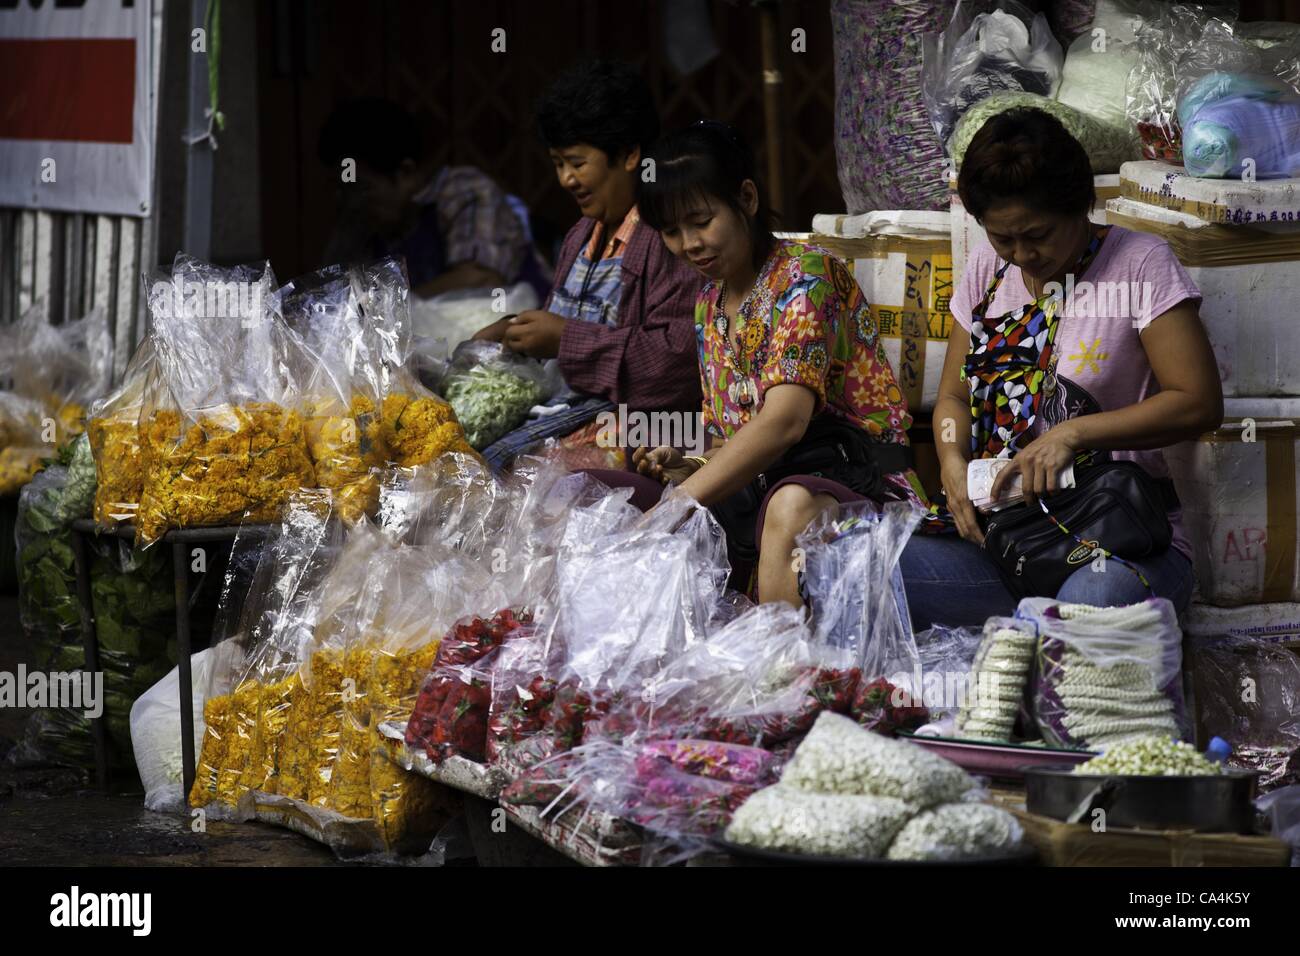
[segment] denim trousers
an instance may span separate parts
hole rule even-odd
[[[977,545],[954,534],[932,535],[914,533],[901,555],[900,566],[914,629],[918,631],[936,625],[980,627],[989,616],[1012,616],[1019,600],[1004,584],[992,559]],[[1134,604],[1152,596],[1136,575],[1121,564],[1110,560],[1098,571],[1090,563],[1069,576],[1055,597],[1062,602],[1107,606]],[[1170,600],[1180,616],[1189,603],[1194,583],[1191,561],[1183,554],[1172,548],[1157,556],[1133,563],[1150,581],[1154,595]]]

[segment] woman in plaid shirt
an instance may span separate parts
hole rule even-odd
[[[565,72],[542,98],[537,109],[538,127],[561,185],[572,195],[582,215],[564,239],[557,261],[555,280],[544,308],[503,319],[479,331],[474,338],[500,342],[513,351],[539,359],[556,359],[567,386],[563,411],[537,418],[483,452],[496,467],[544,438],[559,437],[563,446],[581,453],[567,456],[571,465],[622,466],[622,449],[597,449],[597,415],[622,404],[635,411],[694,411],[700,404],[693,312],[702,277],[668,252],[658,233],[641,221],[635,203],[643,152],[658,135],[659,123],[652,97],[640,73],[623,64],[595,60]]]

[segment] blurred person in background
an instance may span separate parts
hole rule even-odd
[[[340,176],[338,220],[324,255],[325,264],[371,259],[390,254],[405,256],[412,292],[423,298],[458,289],[502,287],[529,281],[544,296],[549,287],[545,270],[534,251],[523,203],[506,193],[484,172],[472,166],[439,166],[428,158],[415,118],[397,104],[377,97],[347,102],[332,113],[321,130],[317,148],[321,162]],[[343,180],[344,160],[355,160],[355,181]]]

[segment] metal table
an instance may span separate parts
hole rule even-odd
[[[193,545],[232,542],[241,534],[263,538],[277,526],[266,524],[241,525],[173,530],[163,535],[154,546],[171,545],[174,583],[184,798],[188,806],[188,797],[195,775],[195,759],[193,733],[193,692],[191,664],[190,592],[188,574],[188,548]],[[86,671],[93,674],[99,671],[99,651],[91,591],[90,566],[86,543],[87,536],[103,536],[134,540],[135,526],[127,524],[110,531],[100,530],[92,519],[78,519],[72,523],[72,540]],[[106,791],[109,785],[107,763],[107,728],[104,713],[91,720],[97,785]]]

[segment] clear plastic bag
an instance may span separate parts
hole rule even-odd
[[[1274,837],[1287,843],[1292,849],[1292,866],[1300,866],[1300,785],[1291,785],[1274,790],[1257,799],[1256,807],[1268,817],[1271,833]]]
[[[1196,648],[1189,654],[1191,677],[1199,724],[1206,737],[1219,736],[1232,745],[1233,751],[1228,759],[1229,765],[1260,771],[1259,789],[1263,791],[1300,784],[1300,656],[1285,646],[1249,639],[1227,640]]]
[[[408,746],[423,750],[436,762],[457,755],[482,763],[487,757],[488,722],[492,696],[493,668],[502,645],[531,630],[531,616],[506,607],[487,618],[477,616],[460,620],[443,639],[432,667],[425,678],[406,728],[405,740]]]
[[[870,504],[842,508],[837,515],[823,514],[795,539],[804,560],[804,585],[813,614],[817,640],[849,651],[867,682],[881,678],[907,682],[907,690],[915,695],[921,690],[910,686],[919,668],[919,659],[897,562],[921,516],[919,511],[901,503],[890,503],[879,512]]]
[[[448,373],[441,386],[441,392],[455,410],[469,442],[476,450],[485,448],[521,424],[533,406],[543,403],[548,396],[545,369],[537,360],[517,355],[498,343],[482,341],[467,341],[458,346],[452,356]]]
[[[1209,23],[1215,19],[1230,25],[1235,19],[1235,6],[1175,3],[1162,5],[1138,25],[1136,36],[1137,60],[1128,77],[1125,101],[1125,114],[1138,132],[1144,158],[1182,164],[1181,128],[1177,116],[1179,84],[1184,62],[1196,50]]]
[[[105,310],[96,309],[79,319],[59,325],[51,324],[46,304],[43,299],[27,310],[14,325],[11,332],[8,374],[14,394],[34,400],[55,423],[55,434],[44,440],[53,446],[65,444],[83,432],[88,406],[107,391],[112,376],[113,346]]]
[[[723,532],[710,512],[685,495],[670,495],[631,528],[593,537],[582,518],[602,519],[603,509],[571,513],[557,560],[555,613],[552,620],[553,634],[563,640],[566,651],[565,676],[577,680],[585,691],[617,691],[640,686],[670,660],[704,639],[712,612],[723,591],[728,573]]]
[[[1101,608],[1061,604],[1050,598],[1025,598],[1017,609],[1016,618],[1035,625],[1039,639],[1036,661],[1031,676],[1034,717],[1043,738],[1055,746],[1099,749],[1139,736],[1157,734],[1186,740],[1192,733],[1181,689],[1182,636],[1172,604],[1161,597],[1122,607]]]
[[[959,0],[948,28],[937,37],[928,37],[924,50],[924,94],[931,121],[941,143],[946,144],[964,113],[978,102],[996,93],[1025,92],[1053,99],[1063,72],[1064,55],[1043,14],[1035,14],[1015,0]]]
[[[385,375],[378,342],[364,321],[349,275],[340,267],[332,267],[289,283],[278,292],[285,318],[316,359],[303,384],[306,439],[318,486],[334,490],[336,507],[342,520],[351,524],[364,514],[373,515],[378,503],[378,477],[374,470],[384,466],[386,456],[380,432],[379,410],[383,400]]]
[[[976,652],[983,638],[982,630],[974,628],[954,628],[936,626],[919,633],[916,637],[922,675],[922,702],[928,711],[930,720],[937,721],[955,715],[963,699],[955,688],[964,687],[966,675],[971,671]]]
[[[311,366],[310,356],[280,317],[270,266],[221,269],[178,254],[170,280],[154,282],[148,290],[158,362],[147,382],[140,417],[140,434],[145,468],[137,526],[137,542],[149,546],[169,529],[275,521],[288,498],[298,489],[316,485],[305,439],[300,399],[302,383]]]
[[[782,602],[761,605],[743,613],[711,635],[708,640],[687,650],[617,702],[592,728],[592,736],[616,740],[668,737],[701,739],[751,746],[778,746],[806,732],[823,708],[849,712],[860,674],[846,653],[816,645],[800,611]]]
[[[152,337],[145,337],[128,363],[123,379],[116,389],[92,407],[87,429],[96,464],[97,478],[94,507],[94,515],[97,525],[104,530],[113,530],[120,523],[134,521],[137,514],[144,480],[143,457],[139,431],[139,420],[147,383],[155,371],[157,359]]]
[[[382,361],[381,404],[379,410],[379,434],[387,461],[401,467],[414,467],[427,464],[448,451],[474,455],[451,406],[420,384],[412,359],[412,321],[409,308],[409,286],[402,261],[391,257],[351,270],[350,281],[376,352]]]

